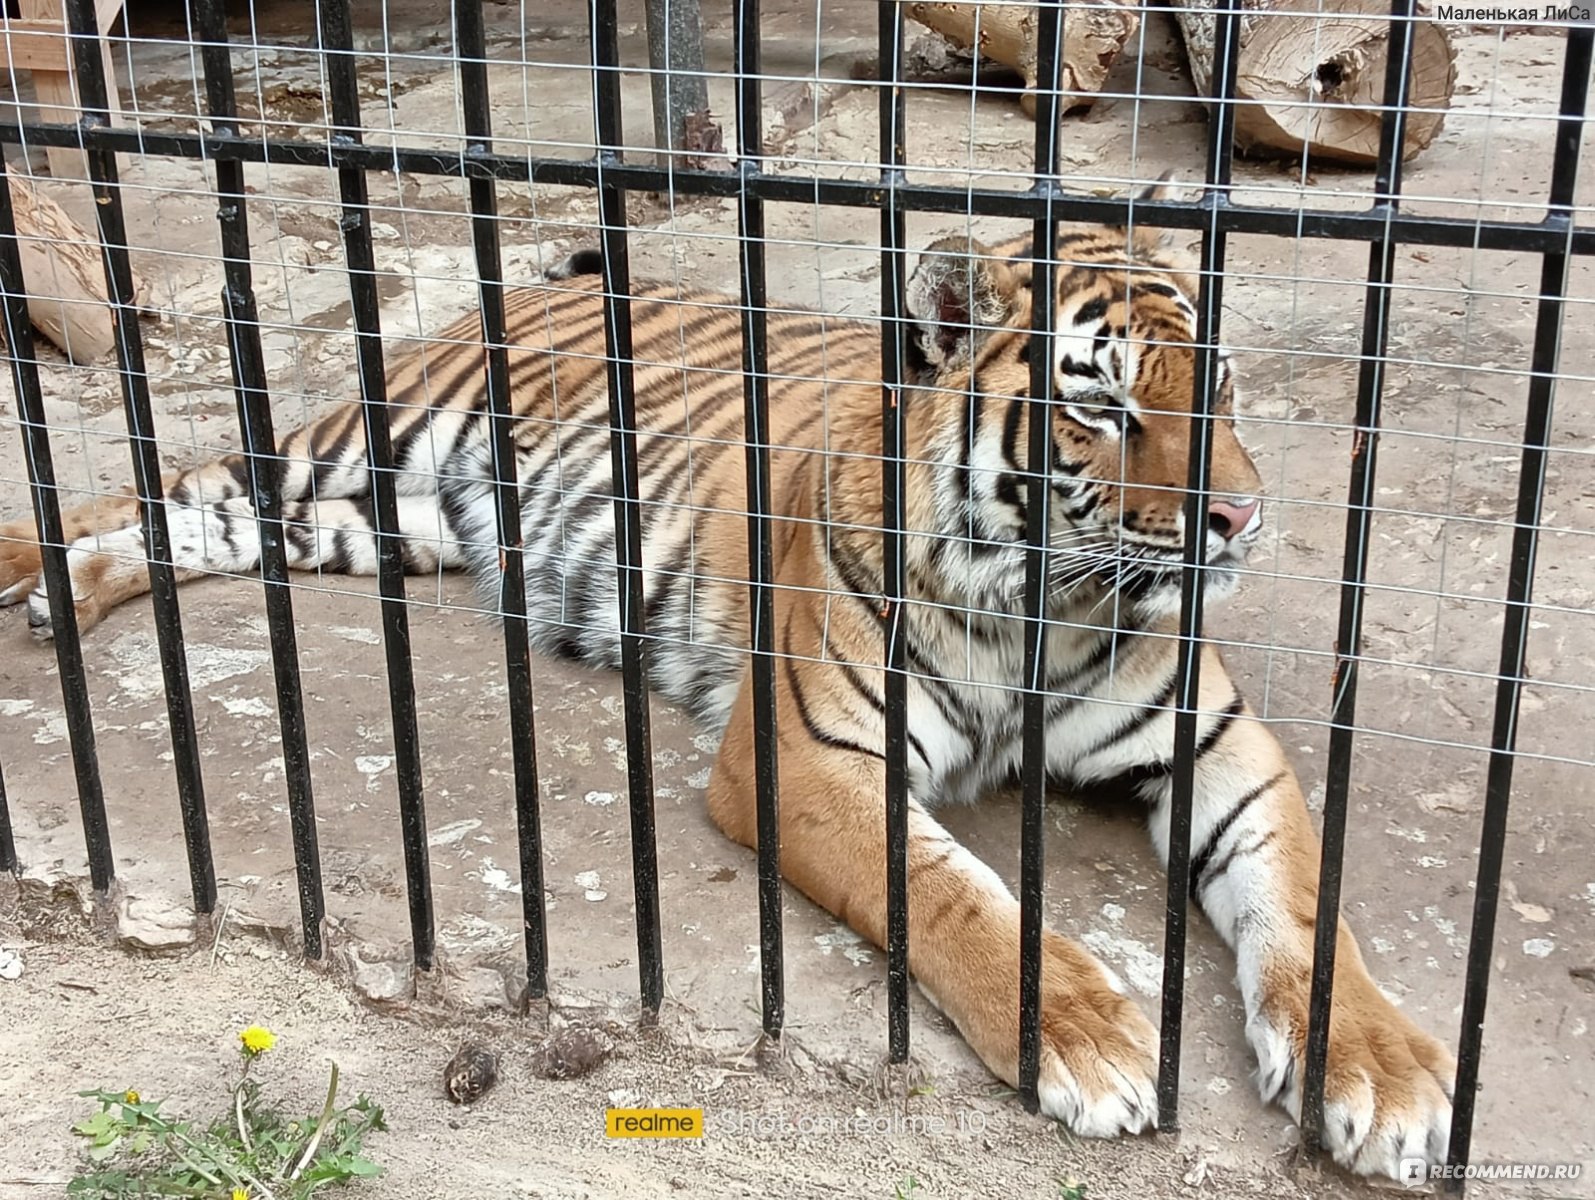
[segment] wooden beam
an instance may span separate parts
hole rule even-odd
[[[35,87],[36,105],[40,121],[71,124],[79,118],[69,41],[65,34],[66,24],[63,0],[19,0],[21,20],[8,22],[8,27],[28,29],[44,36],[35,39],[36,43],[47,39],[60,49],[59,56],[45,65],[33,65],[31,69]],[[108,86],[108,97],[113,124],[121,111],[113,55],[102,33],[115,20],[124,0],[96,0],[96,14],[101,32],[101,55]],[[81,151],[63,147],[48,147],[46,153],[52,175],[58,178],[83,178],[86,174],[86,164]],[[22,65],[13,54],[13,64]]]
[[[69,69],[70,49],[63,24],[46,19],[0,19],[0,68],[65,72]]]

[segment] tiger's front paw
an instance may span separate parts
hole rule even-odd
[[[1324,1145],[1336,1162],[1358,1174],[1399,1178],[1402,1159],[1420,1159],[1433,1165],[1445,1161],[1450,1130],[1455,1060],[1440,1042],[1419,1028],[1381,993],[1371,979],[1337,972],[1325,1082]],[[1306,1058],[1307,1009],[1304,988],[1290,1005],[1267,1006],[1250,1021],[1247,1032],[1259,1060],[1259,1085],[1264,1099],[1277,1101],[1300,1121]]]
[[[1108,1137],[1155,1130],[1158,1117],[1156,1091],[1158,1034],[1141,1009],[1122,992],[1111,975],[1087,951],[1049,932],[1044,939],[1041,1017],[1041,1050],[1038,1090],[1041,1111],[1081,1136]]]
[[[1158,1038],[1155,1028],[1134,1003],[1110,991],[1111,1000],[1101,996],[1045,996],[1041,1020],[1042,1044],[1038,1089],[1041,1110],[1082,1136],[1107,1137],[1148,1132],[1156,1128],[1158,1117],[1156,1087]]]
[[[1155,1028],[1112,976],[1085,948],[1048,930],[1043,934],[1040,1009],[1040,1056],[1037,1086],[1040,1111],[1082,1136],[1105,1137],[1146,1132],[1157,1127],[1156,1079],[1158,1038]],[[1003,928],[994,943],[963,943],[943,963],[940,973],[917,972],[918,986],[954,1023],[991,1072],[1011,1086],[1018,1086],[1020,1033],[1018,984],[1017,924]]]

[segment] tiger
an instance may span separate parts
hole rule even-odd
[[[1044,676],[1047,777],[1065,792],[1117,791],[1143,803],[1156,856],[1168,862],[1189,430],[1198,362],[1197,286],[1191,265],[1153,233],[1101,226],[1057,231],[1055,325],[1047,340],[1031,334],[1037,259],[1029,240],[939,239],[920,252],[904,289],[902,595],[889,602],[882,545],[882,323],[787,306],[768,310],[768,430],[780,870],[791,885],[877,946],[887,941],[885,627],[900,620],[907,693],[908,962],[913,979],[999,1080],[1019,1084],[1020,905],[1002,878],[937,822],[937,807],[975,802],[1011,780],[1022,759],[1032,353],[1051,345],[1049,515]],[[732,841],[758,847],[740,300],[661,281],[630,285],[647,681],[721,738],[707,785],[708,814]],[[530,640],[542,653],[618,669],[622,652],[602,254],[584,248],[505,297],[514,454]],[[1320,849],[1299,782],[1279,744],[1242,697],[1215,646],[1201,643],[1188,892],[1233,952],[1259,1094],[1301,1121]],[[481,325],[474,313],[393,359],[388,374],[398,520],[406,569],[471,571],[498,608],[502,565]],[[1402,1159],[1444,1160],[1451,1121],[1453,1056],[1380,991],[1344,919],[1339,920],[1325,1094],[1325,1147],[1353,1173],[1396,1177]],[[1039,1110],[1082,1136],[1138,1134],[1157,1128],[1158,1033],[1111,969],[1075,940],[1046,929],[1041,958]],[[286,436],[279,447],[286,554],[293,569],[374,574],[378,545],[360,405],[350,402]],[[257,569],[261,551],[244,456],[232,453],[164,480],[164,506],[177,576]],[[1263,526],[1260,474],[1236,432],[1234,363],[1218,350],[1207,527],[1200,537],[1209,600],[1232,592]],[[149,587],[138,500],[126,495],[65,513],[72,601],[80,630]],[[34,633],[51,636],[50,606],[32,520],[0,525],[0,603],[25,603]]]

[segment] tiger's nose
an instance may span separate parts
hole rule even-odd
[[[1209,528],[1227,540],[1236,537],[1245,530],[1260,507],[1260,500],[1253,499],[1240,503],[1222,499],[1212,499],[1209,505]]]

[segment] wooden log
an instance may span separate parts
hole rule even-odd
[[[1019,71],[1026,89],[1020,101],[1025,112],[1034,118],[1038,82],[1037,49],[1039,14],[1038,4],[972,4],[917,0],[907,5],[907,14],[960,47],[975,49],[983,56]],[[1091,106],[1102,87],[1112,65],[1127,41],[1138,31],[1140,20],[1135,8],[1106,4],[1066,8],[1064,17],[1062,83],[1064,112]]]
[[[27,178],[8,173],[21,263],[28,290],[29,317],[34,327],[78,364],[103,360],[114,348],[113,312],[108,300],[99,242],[78,225],[59,204],[40,192]],[[135,273],[135,303],[142,305],[147,290]]]
[[[1377,159],[1388,50],[1388,6],[1375,0],[1242,0],[1243,14],[1236,94],[1244,103],[1235,106],[1236,147],[1243,152],[1299,156],[1304,150],[1314,158],[1364,165]],[[1454,52],[1444,27],[1430,20],[1414,23],[1411,90],[1403,157],[1410,158],[1429,144],[1442,128],[1456,79]],[[1205,0],[1172,0],[1199,96],[1211,96],[1217,16]]]

